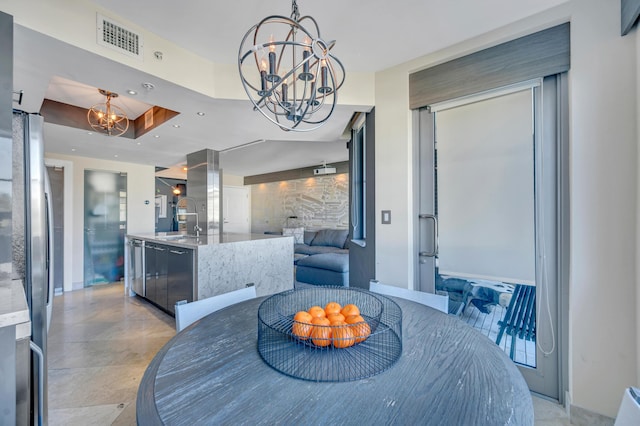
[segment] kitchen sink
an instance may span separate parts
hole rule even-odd
[[[176,234],[172,235],[165,235],[157,236],[155,237],[159,240],[171,241],[176,240],[198,240],[196,239],[200,238],[193,235],[179,234]]]

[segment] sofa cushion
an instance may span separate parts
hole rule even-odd
[[[296,269],[296,281],[304,285],[331,286],[338,286],[349,287],[349,272],[338,272],[310,267],[298,266]]]
[[[294,244],[294,253],[299,254],[314,255],[326,253],[337,253],[348,254],[349,252],[348,250],[327,246],[311,246],[303,244]]]
[[[347,254],[331,253],[325,253],[306,257],[297,262],[297,267],[304,266],[310,268],[322,269],[340,273],[349,272],[349,257]]]
[[[329,246],[339,248],[344,248],[346,240],[348,236],[349,230],[326,229],[322,229],[324,230],[319,230],[314,238],[311,242],[311,246]]]
[[[304,244],[308,245],[312,245],[311,244],[313,240],[316,235],[316,231],[306,231],[305,229],[303,238],[304,240]]]

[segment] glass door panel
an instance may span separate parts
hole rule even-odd
[[[84,192],[84,287],[119,281],[124,278],[124,238],[126,231],[126,209],[127,205],[126,188],[127,174],[102,171],[85,170]]]
[[[418,248],[417,287],[424,291],[435,291],[450,296],[450,311],[500,346],[520,368],[531,390],[558,399],[558,357],[554,353],[557,321],[553,319],[557,301],[548,295],[556,294],[555,270],[556,208],[555,139],[541,136],[550,132],[542,127],[542,104],[544,91],[539,81],[462,100],[452,101],[421,110],[417,116],[420,145],[418,219],[416,243]],[[555,91],[551,84],[545,90]]]

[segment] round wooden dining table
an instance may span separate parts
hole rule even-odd
[[[531,395],[521,374],[511,360],[490,340],[457,318],[408,300],[390,297],[402,309],[402,355],[388,370],[365,379],[343,382],[316,382],[298,379],[285,375],[266,364],[257,351],[257,313],[263,298],[252,299],[212,313],[180,332],[159,351],[146,370],[137,394],[137,421],[139,425],[214,425],[237,424],[408,425],[533,425],[534,419]]]

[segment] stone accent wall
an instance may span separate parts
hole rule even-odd
[[[335,175],[314,177],[278,182],[251,185],[251,233],[281,232],[283,227],[303,227],[310,230],[315,230],[323,228],[340,229],[348,229],[349,219],[349,194],[348,187],[349,183],[348,174],[344,173]],[[290,216],[297,216],[297,219],[291,219]]]

